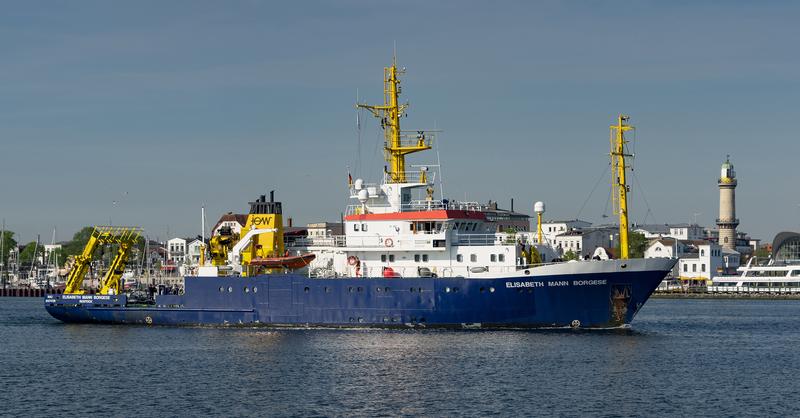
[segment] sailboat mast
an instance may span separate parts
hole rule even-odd
[[[634,127],[627,124],[630,116],[619,114],[617,124],[610,127],[610,133],[612,173],[616,174],[613,186],[616,190],[615,197],[619,218],[620,259],[629,259],[629,253],[628,206],[627,195],[629,189],[626,183],[626,157],[632,157],[632,154],[625,154],[625,145],[627,141],[624,136],[624,132],[635,129]]]

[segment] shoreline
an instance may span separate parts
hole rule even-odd
[[[746,299],[769,300],[800,300],[800,293],[788,294],[749,293],[741,293],[737,294],[733,293],[693,293],[671,292],[655,292],[651,295],[651,299]]]

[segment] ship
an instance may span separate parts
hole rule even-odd
[[[624,114],[611,127],[611,159],[614,170],[615,206],[620,217],[619,248],[615,259],[562,260],[560,253],[545,239],[541,226],[544,203],[536,202],[537,233],[524,235],[498,229],[498,213],[485,205],[435,198],[436,172],[429,166],[406,166],[406,156],[431,149],[437,131],[402,131],[399,125],[408,105],[399,103],[401,70],[394,59],[384,70],[384,104],[376,105],[357,103],[356,107],[377,117],[384,134],[385,167],[380,181],[372,184],[348,174],[347,190],[354,203],[345,210],[343,235],[284,240],[283,203],[263,194],[250,203],[246,223],[239,232],[224,227],[210,239],[195,274],[184,277],[180,291],[143,297],[128,292],[120,282],[125,263],[141,231],[132,227],[96,227],[83,253],[75,258],[64,293],[47,294],[43,302],[47,311],[62,322],[77,323],[209,326],[440,328],[522,329],[527,328],[612,328],[627,327],[674,264],[675,259],[629,259],[626,168],[627,149],[625,133],[633,128]],[[110,244],[118,252],[95,292],[86,288],[83,282],[96,247]]]

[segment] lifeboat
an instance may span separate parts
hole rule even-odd
[[[250,261],[250,265],[266,267],[267,268],[275,268],[296,269],[304,267],[310,263],[315,258],[315,254],[309,253],[296,256],[273,257],[261,258],[256,258]]]

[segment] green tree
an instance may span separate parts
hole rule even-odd
[[[771,254],[770,253],[765,247],[760,247],[755,251],[754,256],[755,256],[759,258],[769,258]]]
[[[80,230],[75,233],[72,240],[62,246],[65,255],[78,255],[82,253],[88,241],[91,236],[94,229],[92,226],[86,226]]]
[[[648,241],[642,233],[634,232],[630,231],[628,235],[629,251],[629,258],[644,258],[644,253],[648,246]],[[620,246],[618,241],[616,248],[616,253],[618,258],[620,252]]]
[[[564,261],[577,260],[579,257],[580,256],[573,251],[571,249],[564,254],[562,258]]]
[[[44,250],[43,246],[39,245],[35,242],[29,242],[20,253],[19,258],[21,264],[31,264],[35,257],[39,257],[43,256]]]
[[[8,259],[10,252],[18,245],[17,241],[13,238],[15,233],[11,231],[4,231],[2,239],[2,255],[0,255],[0,263],[7,267]]]

